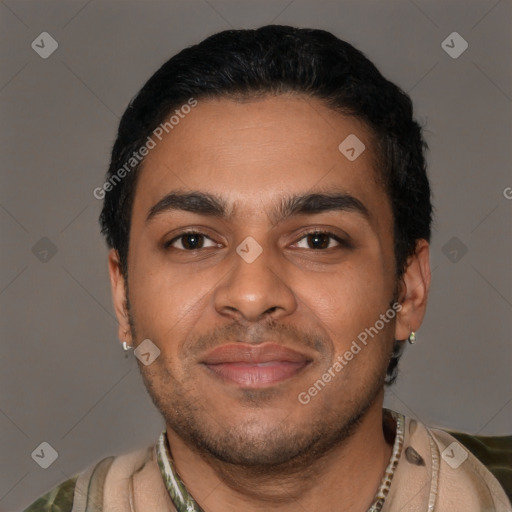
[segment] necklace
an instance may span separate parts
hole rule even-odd
[[[165,429],[160,435],[157,444],[157,461],[165,484],[177,512],[204,512],[190,494],[182,481],[178,475],[174,466],[170,453]]]
[[[157,459],[161,474],[168,492],[177,512],[205,512],[197,503],[187,489],[177,472],[171,456],[165,429],[160,435],[157,444]],[[395,470],[401,455],[404,440],[405,422],[405,417],[399,413],[385,409],[383,414],[390,414],[396,423],[396,431],[395,440],[391,457],[372,504],[367,512],[377,512],[381,511],[388,493]]]

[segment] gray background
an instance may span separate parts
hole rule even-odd
[[[511,34],[512,4],[511,0],[362,2],[286,0],[245,2],[209,0],[127,2],[102,0],[57,2],[3,0],[0,4],[2,42],[0,92],[2,124],[1,148],[3,171],[0,198],[1,259],[0,304],[2,318],[0,420],[0,510],[19,510],[49,488],[100,458],[153,442],[164,425],[142,386],[133,355],[126,358],[118,343],[107,275],[106,250],[96,221],[102,204],[91,195],[94,187],[101,186],[117,124],[129,100],[160,65],[179,50],[219,30],[275,23],[324,28],[355,45],[368,55],[384,73],[412,96],[418,118],[425,124],[436,213],[431,259],[433,278],[428,314],[415,346],[409,347],[402,361],[399,383],[388,392],[385,404],[430,424],[484,434],[510,434],[512,410],[511,356],[512,260],[512,201],[503,195],[511,184]],[[35,463],[30,454],[44,440],[58,451],[59,458],[45,471]],[[457,60],[450,57],[440,45],[453,30],[459,32],[470,46]],[[42,59],[30,46],[42,31],[48,31],[60,46],[48,59]],[[41,250],[49,249],[42,237],[50,239],[58,251],[41,262]]]

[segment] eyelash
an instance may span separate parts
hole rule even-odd
[[[171,240],[164,243],[164,249],[175,249],[179,251],[186,252],[192,252],[197,251],[203,249],[203,248],[189,250],[172,247],[172,244],[178,240],[188,235],[199,235],[212,240],[209,236],[199,231],[192,230],[188,231],[184,231],[182,232]],[[297,242],[302,240],[310,235],[326,235],[330,238],[335,240],[342,247],[348,248],[351,246],[349,242],[341,238],[332,232],[319,230],[314,230],[309,232],[303,233]],[[324,251],[328,249],[332,249],[330,246],[326,249],[309,249],[316,251]]]

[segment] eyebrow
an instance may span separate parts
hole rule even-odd
[[[345,192],[319,192],[313,193],[293,195],[282,198],[278,204],[267,214],[274,225],[291,216],[317,214],[330,211],[344,211],[357,213],[370,222],[370,213],[364,204],[357,198]],[[221,197],[217,195],[200,191],[180,192],[175,191],[168,194],[158,201],[149,211],[146,220],[146,224],[159,215],[173,211],[186,211],[201,215],[227,219],[233,216],[235,210],[230,210],[226,201]]]

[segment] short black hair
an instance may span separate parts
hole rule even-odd
[[[364,122],[372,136],[375,170],[389,197],[394,219],[394,249],[397,281],[402,275],[419,239],[430,241],[432,216],[431,193],[426,171],[425,152],[427,148],[420,125],[414,120],[411,98],[396,85],[385,78],[365,55],[350,44],[323,30],[276,25],[269,25],[256,29],[228,30],[215,34],[175,55],[160,67],[129,104],[121,119],[107,174],[103,208],[100,217],[101,228],[109,246],[118,251],[122,273],[127,278],[131,216],[138,174],[143,159],[132,158],[147,142],[154,130],[163,123],[173,110],[194,101],[213,98],[249,99],[270,94],[297,93],[321,100],[331,109]]]

